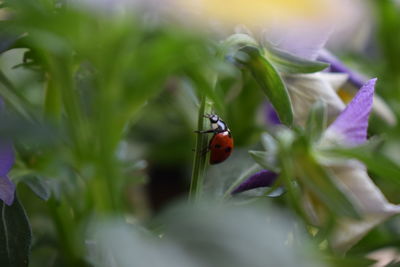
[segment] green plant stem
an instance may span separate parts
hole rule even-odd
[[[58,90],[61,92],[62,102],[67,118],[66,122],[72,142],[73,142],[76,155],[81,158],[84,153],[83,151],[85,148],[84,144],[87,139],[88,141],[88,135],[85,131],[83,116],[80,107],[76,87],[75,89],[74,75],[72,59],[68,56],[60,57],[50,54],[46,56],[49,68],[49,75],[48,79],[52,80],[53,86],[52,90]]]
[[[64,109],[67,116],[66,122],[73,145],[73,150],[76,158],[83,160],[93,160],[93,148],[96,144],[96,138],[101,140],[101,148],[100,155],[95,155],[97,170],[87,189],[89,194],[93,199],[94,209],[100,213],[107,213],[113,211],[115,207],[113,199],[113,187],[109,182],[115,175],[110,166],[110,151],[108,143],[106,144],[107,133],[96,128],[92,128],[86,116],[82,110],[80,102],[79,93],[75,86],[74,78],[75,76],[73,65],[73,61],[69,56],[63,57],[57,57],[52,55],[48,55],[48,62],[50,69],[50,79],[53,79],[53,86],[59,86],[52,90],[60,90]],[[100,137],[94,138],[91,132],[100,132]],[[105,120],[106,124],[110,120]],[[106,110],[108,108],[101,106]],[[105,126],[100,129],[106,129]],[[105,150],[104,146],[108,147]]]
[[[44,100],[44,116],[45,118],[55,122],[59,124],[62,116],[62,100],[60,88],[55,84],[54,77],[53,77],[47,73],[46,74],[45,99]]]
[[[48,207],[58,236],[59,244],[61,247],[62,255],[68,266],[75,266],[80,267],[86,266],[82,262],[82,253],[81,247],[77,245],[75,241],[76,235],[76,228],[75,223],[72,217],[68,206],[61,202],[57,203],[53,198],[48,201]]]
[[[209,156],[207,152],[208,146],[208,136],[205,134],[198,134],[196,138],[196,148],[193,167],[190,187],[189,194],[189,200],[192,201],[198,200],[201,196],[202,188],[206,166],[208,161]],[[204,90],[202,93],[200,106],[198,116],[198,130],[201,131],[207,128],[208,124],[208,120],[203,119],[205,114],[211,114],[213,110],[214,103],[208,98]],[[218,79],[218,75],[215,71],[208,77],[212,77],[208,82],[200,78],[201,81],[197,84],[201,84],[204,86],[210,86],[211,91],[214,91],[216,87]],[[223,60],[224,54],[223,48],[217,51],[216,56],[218,59]]]
[[[192,200],[196,200],[200,197],[201,193],[204,176],[207,160],[207,155],[206,151],[208,147],[208,136],[205,134],[198,134],[196,138],[196,148],[192,173],[191,186],[190,184],[189,199]],[[198,116],[198,131],[205,129],[207,120],[204,119],[204,115],[212,112],[212,102],[208,100],[204,93],[203,94],[200,105]]]
[[[196,147],[194,159],[190,189],[189,194],[189,200],[192,201],[198,200],[201,196],[203,182],[204,180],[204,176],[209,156],[207,152],[208,148],[208,138],[207,134],[197,134],[196,141]],[[200,106],[198,116],[198,122],[197,129],[200,131],[207,129],[208,125],[209,125],[208,120],[205,120],[204,114],[211,114],[213,109],[213,103],[207,96],[205,92],[203,92],[201,98]],[[211,90],[215,90],[216,85],[218,77],[216,74],[212,76],[211,83],[205,83],[204,86],[207,86],[207,84],[211,84]]]

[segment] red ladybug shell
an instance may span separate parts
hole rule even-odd
[[[210,157],[210,164],[217,164],[222,162],[228,158],[232,152],[233,148],[233,139],[229,131],[225,131],[223,132],[214,134],[209,144],[209,148],[211,152]]]

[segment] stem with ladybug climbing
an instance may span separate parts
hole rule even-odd
[[[192,174],[189,195],[189,199],[193,201],[199,199],[201,193],[207,161],[208,153],[204,153],[204,151],[208,146],[208,136],[204,134],[197,134],[196,139],[196,144]],[[200,131],[206,128],[206,125],[208,121],[204,119],[204,114],[211,113],[213,104],[206,96],[203,92],[201,100],[198,116],[198,130]]]
[[[201,196],[202,187],[204,179],[204,176],[209,157],[209,154],[204,152],[207,152],[209,139],[206,134],[197,134],[196,139],[196,149],[194,154],[194,158],[191,181],[189,193],[189,200],[194,201],[198,200]],[[201,92],[200,108],[199,106],[198,118],[197,131],[203,131],[207,126],[208,120],[205,120],[205,114],[211,114],[212,112],[214,103],[207,96],[206,90]],[[208,77],[211,79],[206,79],[204,80],[200,78],[201,82],[197,83],[200,85],[210,87],[210,89],[214,91],[216,87],[218,79],[218,75],[216,72],[212,72]],[[223,60],[225,53],[223,49],[218,49],[216,55],[217,59]]]

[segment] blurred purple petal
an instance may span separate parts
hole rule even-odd
[[[12,167],[14,163],[15,157],[12,142],[8,142],[7,140],[1,140],[0,143],[0,199],[8,205],[12,204],[14,200],[15,188],[15,184],[6,176]],[[4,102],[0,97],[0,112],[4,112]]]
[[[13,143],[6,140],[1,140],[0,143],[0,176],[6,176],[12,167],[14,163],[15,157],[13,148],[12,144]],[[0,113],[4,112],[4,102],[2,98],[0,98]]]
[[[268,102],[267,101],[264,105],[264,114],[265,122],[267,125],[271,125],[273,126],[282,124],[278,116],[278,115],[272,105]]]
[[[279,175],[271,171],[266,170],[262,170],[262,171],[256,173],[251,176],[237,187],[237,188],[232,191],[232,194],[236,194],[241,192],[260,187],[268,187],[272,185],[275,181],[278,176]]]
[[[349,76],[348,80],[351,83],[357,88],[358,88],[362,87],[366,80],[363,76],[355,71],[352,70],[343,64],[338,58],[328,51],[324,49],[319,52],[317,60],[328,63],[330,64],[329,71],[335,73],[347,73]]]
[[[367,140],[367,132],[369,115],[372,108],[375,85],[377,79],[375,78],[370,80],[361,88],[353,99],[348,105],[345,110],[341,112],[334,122],[331,124],[327,130],[330,134],[334,136],[339,134],[345,143],[349,145],[359,145],[363,143]]]
[[[0,35],[0,53],[2,53],[8,50],[21,36],[16,35],[14,34],[4,33]]]
[[[3,202],[9,206],[13,203],[14,199],[15,191],[15,184],[6,176],[0,176],[0,198]]]
[[[14,154],[13,147],[11,143],[4,142],[0,142],[0,176],[5,176],[9,172],[12,167],[14,163]]]
[[[318,27],[314,25],[309,27],[304,27],[304,25],[299,25],[283,31],[278,27],[276,30],[268,32],[266,37],[269,42],[279,48],[296,56],[307,59],[312,60],[316,59],[320,51],[325,45],[331,34],[332,33],[331,26],[324,26]]]

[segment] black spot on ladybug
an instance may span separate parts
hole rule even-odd
[[[227,153],[231,152],[232,148],[231,147],[227,147],[226,149],[225,147],[225,152]]]
[[[221,145],[219,144],[215,144],[215,146],[213,147],[217,148],[221,148]]]

